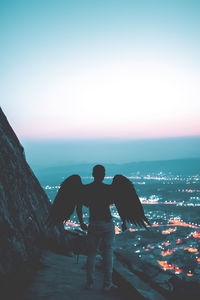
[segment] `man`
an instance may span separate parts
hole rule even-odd
[[[84,187],[84,199],[83,204],[90,208],[89,209],[90,218],[89,216],[88,237],[88,246],[87,269],[87,281],[86,288],[92,288],[94,281],[95,263],[97,251],[101,243],[102,254],[103,258],[104,278],[104,283],[103,288],[105,292],[117,287],[112,283],[113,257],[113,247],[115,236],[115,229],[110,210],[109,206],[113,203],[112,190],[111,185],[108,185],[102,182],[105,176],[105,168],[101,165],[96,165],[93,169],[93,173],[94,181]],[[86,228],[82,218],[82,208],[83,207],[79,206],[77,212],[79,217],[81,228],[85,230]]]

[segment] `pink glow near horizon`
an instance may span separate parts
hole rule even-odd
[[[178,124],[172,123],[160,125],[149,124],[149,126],[134,124],[135,123],[125,126],[117,124],[114,126],[105,125],[101,127],[100,126],[84,125],[76,126],[72,127],[68,125],[65,127],[58,123],[53,126],[49,124],[35,124],[27,128],[17,128],[17,131],[20,137],[25,138],[29,138],[56,139],[87,139],[118,138],[122,139],[159,138],[178,137],[199,136],[200,132],[199,120],[193,120],[189,123],[193,125],[188,128],[187,124],[183,125],[183,123]]]
[[[144,61],[138,61],[131,56],[125,60],[121,61],[110,60],[101,65],[96,60],[94,66],[88,62],[87,66],[74,66],[73,73],[63,73],[58,78],[48,75],[41,85],[39,78],[37,86],[33,89],[32,84],[23,87],[22,100],[20,104],[23,109],[19,110],[18,103],[10,107],[11,117],[7,116],[14,124],[14,128],[20,138],[45,138],[49,139],[58,138],[72,139],[109,138],[123,139],[172,137],[200,135],[200,127],[199,116],[200,106],[199,97],[200,93],[199,78],[199,71],[193,68],[174,64],[170,61],[158,61],[149,57]]]

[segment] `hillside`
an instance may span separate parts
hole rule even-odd
[[[2,110],[0,108],[0,201],[0,232],[1,240],[0,263],[0,276],[1,288],[7,286],[10,290],[10,281],[13,277],[17,286],[21,277],[26,276],[26,272],[30,274],[31,266],[33,267],[45,248],[53,248],[67,253],[69,237],[62,227],[48,230],[44,224],[49,213],[50,204],[49,200],[37,179],[27,163],[24,154],[24,150],[14,132],[8,122]]]

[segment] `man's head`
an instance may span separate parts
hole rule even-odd
[[[105,168],[101,165],[96,165],[95,167],[94,165],[92,176],[93,174],[94,179],[97,181],[102,181],[104,179],[105,175]]]

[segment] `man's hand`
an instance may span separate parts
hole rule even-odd
[[[88,230],[88,226],[83,222],[79,224],[81,225],[80,226],[82,230]]]
[[[125,222],[123,222],[122,225],[122,230],[123,232],[128,229],[127,228],[127,227]]]

